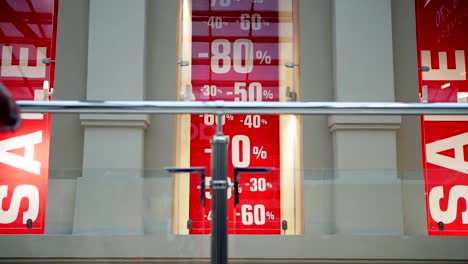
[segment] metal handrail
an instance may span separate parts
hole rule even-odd
[[[23,113],[60,113],[89,114],[288,114],[311,115],[419,115],[468,115],[468,103],[406,103],[384,102],[229,102],[221,101],[199,102],[169,101],[17,101]]]

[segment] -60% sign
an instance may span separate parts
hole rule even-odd
[[[245,225],[263,225],[266,223],[266,219],[273,220],[275,219],[275,215],[271,211],[267,211],[265,210],[265,206],[262,204],[257,204],[253,206],[249,204],[244,204],[241,208],[241,213],[242,223]]]
[[[208,126],[217,125],[218,123],[217,117],[213,114],[206,114],[204,115],[199,115],[199,117],[203,117],[204,123],[204,124]],[[225,125],[226,121],[232,121],[234,120],[234,116],[231,114],[227,114],[222,116],[222,125]]]
[[[240,18],[240,26],[242,30],[246,31],[251,29],[255,31],[263,29],[262,28],[262,26],[269,26],[270,24],[268,20],[261,18],[263,17],[259,14],[252,14],[252,16],[249,14],[242,14]]]

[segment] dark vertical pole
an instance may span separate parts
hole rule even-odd
[[[211,186],[212,196],[212,200],[211,247],[211,264],[227,264],[228,256],[227,247],[228,243],[227,228],[227,190],[228,186],[227,175],[227,151],[228,139],[222,134],[222,115],[218,114],[218,131],[212,140],[212,182]]]

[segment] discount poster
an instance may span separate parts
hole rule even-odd
[[[43,234],[45,226],[50,136],[50,114],[22,114],[22,126],[16,132],[0,133],[0,234]],[[8,89],[16,100],[47,100],[49,89],[54,82],[54,69],[53,62],[55,58],[55,41],[57,17],[57,1],[51,0],[0,0],[0,80]]]
[[[215,101],[270,102],[279,101],[279,47],[279,25],[280,13],[278,0],[210,0],[191,0],[192,12],[192,65],[191,84],[196,101]],[[241,174],[240,179],[240,203],[234,208],[234,190],[228,190],[228,233],[233,234],[281,234],[280,177],[279,169],[266,174]],[[280,168],[280,119],[278,115],[225,115],[222,121],[224,134],[229,138],[228,153],[228,177],[232,183],[234,168],[259,167]],[[191,119],[190,165],[207,167],[208,183],[211,175],[211,140],[216,130],[216,119],[214,115],[194,115]],[[190,186],[189,217],[192,224],[189,234],[209,234],[211,230],[211,203],[210,189],[206,190],[207,203],[203,207],[200,202],[200,180],[198,175],[190,175]]]
[[[428,233],[432,235],[468,235],[468,116],[427,116],[422,116],[422,133],[423,163],[426,193]],[[419,66],[423,70],[420,74],[420,93],[424,102],[431,103],[435,102],[466,103],[468,99],[467,62],[466,57],[468,53],[468,1],[462,0],[416,0]]]

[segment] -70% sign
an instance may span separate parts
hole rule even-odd
[[[264,160],[268,158],[268,153],[263,146],[255,146],[251,147],[251,143],[249,137],[245,135],[237,135],[232,138],[231,158],[233,166],[243,168],[250,166],[251,158],[251,154],[254,154],[254,159],[259,160]]]

